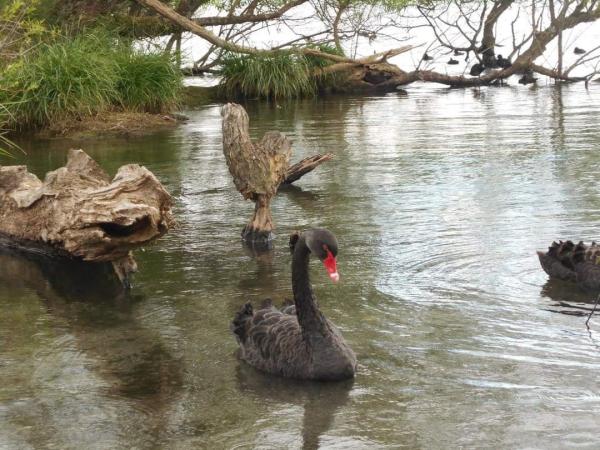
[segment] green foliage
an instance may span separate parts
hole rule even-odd
[[[0,157],[14,157],[12,151],[13,150],[21,150],[19,146],[18,146],[6,137],[5,133],[0,133]]]
[[[316,68],[322,68],[332,64],[332,60],[317,56],[309,55],[305,57],[307,61],[310,66]],[[324,53],[340,56],[345,56],[342,51],[338,49],[334,46],[326,44],[322,44],[320,45],[313,45],[308,47],[316,49]]]
[[[181,84],[181,76],[169,58],[161,55],[137,53],[130,44],[121,42],[104,32],[96,31],[72,37],[62,37],[38,46],[7,67],[0,81],[0,103],[9,113],[3,125],[13,128],[39,127],[56,120],[82,117],[117,107],[127,110],[156,112],[170,107],[176,102]]]
[[[310,67],[306,58],[298,55],[281,53],[273,56],[243,55],[228,54],[223,59],[221,63],[222,86],[227,96],[232,97],[256,97],[272,99],[282,99],[314,95],[316,88],[315,82],[310,72]]]
[[[311,55],[307,55],[307,60],[313,69],[313,73],[315,73],[315,81],[320,91],[333,89],[341,83],[342,83],[346,76],[344,73],[338,72],[328,73],[324,74],[320,73],[318,69],[322,69],[334,63],[331,60],[321,57]],[[331,45],[323,44],[313,47],[324,53],[340,56],[345,56],[342,51]]]
[[[182,88],[182,78],[181,71],[177,69],[172,55],[162,53],[150,54],[129,51],[120,51],[117,58],[118,66],[118,77],[117,88],[120,102],[125,108],[137,111],[154,112],[160,112],[173,107],[177,104]]]
[[[23,1],[25,0],[0,0],[0,69],[11,61],[18,57],[37,42],[48,32],[42,21],[34,18],[33,15],[39,0]]]
[[[319,75],[319,70],[333,63],[331,60],[322,57],[310,55],[305,56],[296,54],[282,53],[273,56],[239,55],[229,53],[225,56],[221,63],[222,87],[228,97],[254,97],[272,99],[279,99],[312,96],[319,90],[339,82],[340,74]],[[326,53],[343,56],[335,47],[324,44],[312,47]]]
[[[10,117],[10,112],[4,105],[0,104],[0,157],[13,157],[13,150],[18,150],[23,151],[20,147],[9,139],[6,135],[6,131],[2,129],[2,124],[7,123]]]
[[[89,35],[41,45],[7,68],[5,75],[0,81],[0,102],[8,108],[17,127],[42,125],[54,119],[63,119],[69,116],[90,115],[105,109],[117,98],[118,67],[108,42],[95,35]]]

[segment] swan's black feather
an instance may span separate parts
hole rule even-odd
[[[291,245],[294,249],[292,268],[294,299],[293,304],[285,306],[280,310],[275,307],[270,300],[265,301],[260,309],[254,310],[250,304],[246,304],[235,316],[232,327],[240,345],[240,357],[251,365],[263,371],[291,378],[323,380],[339,380],[354,377],[356,363],[356,357],[334,325],[319,311],[308,277],[308,268],[309,256],[312,252],[320,258],[319,252],[324,253],[322,248],[329,248],[333,254],[337,254],[337,242],[332,234],[326,230],[314,229],[296,236]]]
[[[537,252],[543,270],[551,277],[573,282],[575,282],[584,289],[595,290],[600,290],[600,246],[593,242],[589,246],[580,241],[576,244],[569,240],[565,241],[553,242],[546,252]]]

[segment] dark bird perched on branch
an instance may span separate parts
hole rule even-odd
[[[475,64],[471,67],[470,72],[470,76],[478,76],[482,74],[486,69],[495,69],[500,68],[505,69],[509,68],[512,64],[509,58],[504,58],[500,53],[496,57],[489,60],[487,66],[484,61]]]
[[[504,57],[500,54],[499,55],[498,53],[496,62],[498,66],[499,67],[503,69],[509,68],[512,64],[510,60],[506,58],[502,58]]]

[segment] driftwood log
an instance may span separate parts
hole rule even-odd
[[[237,104],[229,103],[222,108],[223,151],[236,188],[244,198],[252,200],[255,204],[255,210],[252,218],[242,231],[242,238],[249,244],[268,245],[272,238],[272,232],[274,227],[270,208],[271,202],[281,184],[290,184],[315,168],[322,163],[331,159],[333,154],[315,155],[304,159],[292,166],[289,163],[292,151],[291,142],[285,135],[277,131],[267,132],[260,141],[252,143],[249,133],[249,118],[243,107]]]
[[[69,150],[67,165],[47,174],[43,182],[23,166],[0,166],[0,233],[9,239],[13,246],[40,252],[52,252],[88,261],[112,263],[116,273],[125,286],[129,286],[129,275],[138,269],[132,255],[132,250],[150,242],[167,232],[173,221],[171,213],[172,199],[154,175],[146,168],[135,164],[125,165],[120,168],[112,181],[99,165],[82,150]]]

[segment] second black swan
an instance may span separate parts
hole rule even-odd
[[[319,308],[309,280],[309,260],[311,255],[322,261],[332,281],[337,282],[339,278],[336,263],[338,244],[334,235],[326,229],[311,229],[300,234],[291,243],[293,248],[292,263],[292,284],[294,299],[294,305],[279,310],[272,305],[270,301],[266,301],[256,312],[249,302],[236,314],[231,327],[239,344],[240,358],[260,370],[285,377],[315,380],[339,380],[353,378],[356,368],[356,356],[347,344],[336,326],[323,315]]]
[[[571,241],[560,241],[552,243],[547,252],[538,251],[538,256],[543,269],[551,277],[574,282],[584,289],[597,291],[600,290],[600,246],[593,241],[591,245],[587,245],[582,242],[576,244]]]

